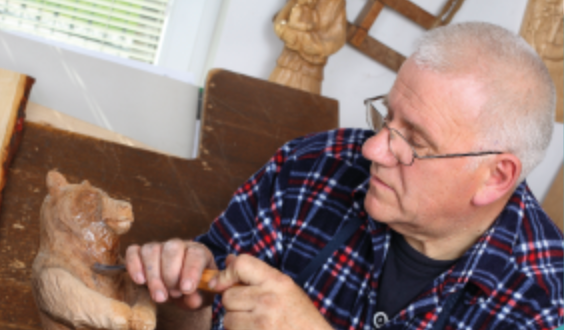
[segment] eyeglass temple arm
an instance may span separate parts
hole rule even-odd
[[[437,155],[421,156],[417,155],[414,151],[414,157],[417,158],[422,159],[443,158],[467,157],[472,156],[479,156],[495,154],[501,154],[504,152],[494,151],[485,151],[487,152],[467,153],[455,154]]]

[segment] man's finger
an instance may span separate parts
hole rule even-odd
[[[138,245],[132,245],[127,248],[125,257],[126,261],[126,265],[128,272],[130,276],[136,284],[141,285],[145,284],[146,279],[144,273],[144,268],[141,260],[140,251],[141,247]]]
[[[279,272],[264,262],[254,257],[243,254],[228,262],[227,268],[219,273],[217,277],[210,282],[210,287],[216,291],[221,292],[238,283],[249,285],[260,285],[266,280]]]
[[[166,288],[162,280],[160,268],[161,266],[160,260],[162,247],[161,244],[155,243],[150,243],[142,246],[141,249],[141,255],[144,267],[147,284],[153,300],[160,303],[166,301],[168,297]]]
[[[184,258],[185,244],[181,239],[173,239],[164,243],[162,250],[161,267],[162,279],[166,287],[169,291],[172,295],[174,291],[178,292],[179,280]],[[178,297],[181,295],[175,295]]]
[[[180,290],[185,294],[189,294],[195,292],[203,271],[206,268],[216,268],[211,252],[201,244],[192,242],[187,244],[185,248],[183,268],[180,283]]]

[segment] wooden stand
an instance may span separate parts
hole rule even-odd
[[[368,35],[368,32],[384,7],[386,6],[396,11],[415,23],[428,30],[435,27],[448,24],[462,5],[465,0],[449,0],[444,6],[439,15],[435,17],[412,2],[407,0],[369,0],[353,24],[349,23],[347,30],[347,42],[366,55],[379,62],[390,69],[397,72],[406,58],[403,55]]]
[[[33,123],[27,123],[20,148],[9,171],[0,220],[0,329],[40,329],[38,314],[30,289],[30,267],[38,248],[39,231],[38,224],[40,206],[46,194],[45,177],[48,170],[57,169],[74,183],[85,179],[109,193],[111,197],[129,200],[133,207],[135,221],[131,230],[122,240],[122,252],[128,244],[163,240],[173,237],[191,238],[206,231],[210,223],[226,206],[234,190],[263,165],[280,146],[290,139],[310,133],[338,127],[338,103],[334,100],[225,71],[211,72],[206,87],[199,159],[186,160],[96,139]]]

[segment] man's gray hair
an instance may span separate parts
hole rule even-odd
[[[427,32],[417,43],[415,52],[411,57],[420,68],[447,74],[468,74],[474,76],[482,85],[487,94],[487,101],[481,110],[480,121],[482,138],[476,147],[480,150],[497,150],[511,153],[518,157],[522,164],[520,183],[543,158],[552,136],[556,96],[554,84],[546,67],[533,48],[519,36],[499,26],[481,22],[469,22],[440,27]]]

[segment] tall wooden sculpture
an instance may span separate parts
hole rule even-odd
[[[521,35],[537,52],[543,60],[549,71],[553,79],[557,92],[557,101],[556,121],[563,122],[564,116],[564,104],[563,99],[564,81],[564,20],[563,15],[564,9],[562,0],[530,0],[528,6],[521,28]]]
[[[282,10],[275,16],[274,27],[276,34],[284,41],[285,46],[277,61],[277,66],[271,74],[269,81],[317,94],[321,93],[321,83],[323,79],[323,70],[329,56],[339,50],[346,41],[346,32],[347,24],[344,0],[289,0]]]
[[[557,94],[556,121],[562,123],[564,118],[564,47],[563,43],[564,37],[564,6],[562,0],[529,0],[527,10],[521,28],[520,34],[537,52],[542,58],[550,73],[555,85]],[[561,229],[564,228],[563,197],[564,193],[563,182],[563,168],[562,165],[542,205],[545,210]]]

